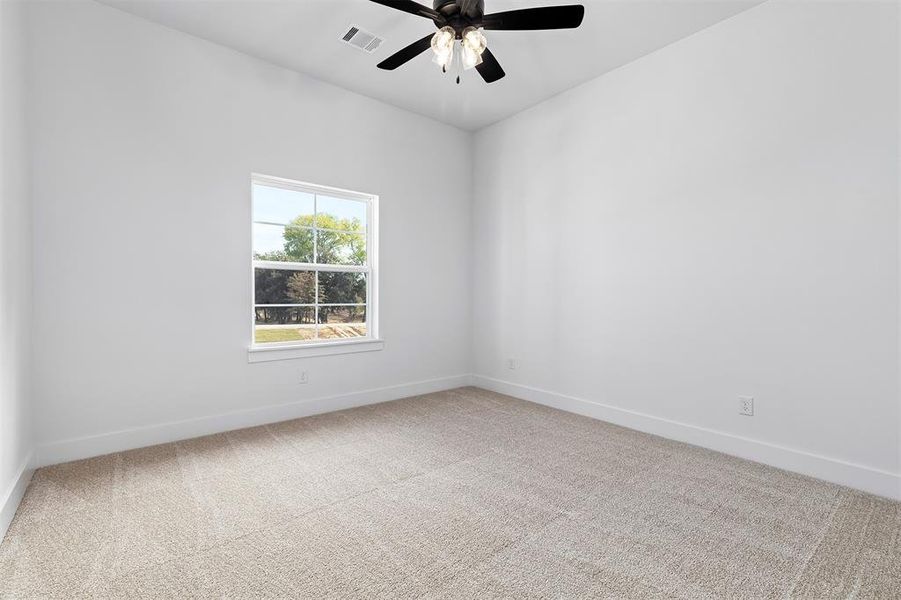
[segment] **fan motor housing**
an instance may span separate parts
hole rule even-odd
[[[446,17],[461,16],[471,18],[481,17],[484,13],[484,0],[433,0],[433,8]]]

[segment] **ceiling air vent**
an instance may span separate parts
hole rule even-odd
[[[356,26],[351,26],[342,39],[345,43],[371,54],[382,44],[384,40],[371,33],[364,30]]]

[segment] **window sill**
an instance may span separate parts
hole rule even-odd
[[[263,346],[251,346],[248,350],[248,362],[252,363],[296,359],[312,357],[375,351],[381,351],[384,347],[384,340],[371,339],[308,344],[302,345],[269,347]]]

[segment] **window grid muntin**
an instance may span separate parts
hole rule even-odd
[[[335,233],[354,234],[363,236],[366,235],[366,228],[353,230],[344,230],[313,226],[286,224],[268,221],[262,221],[254,220],[253,223],[256,224],[280,227],[283,227],[287,229],[301,229],[323,231]]]
[[[297,307],[308,308],[316,306],[316,304],[309,303],[305,304],[254,304],[255,308],[288,308]],[[330,307],[360,306],[365,307],[366,303],[322,303],[318,306]]]

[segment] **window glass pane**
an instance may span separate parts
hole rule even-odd
[[[253,221],[279,224],[284,225],[312,225],[314,210],[314,195],[306,193],[258,184],[253,184]]]
[[[276,256],[283,249],[284,243],[284,228],[280,226],[259,224],[254,223],[252,227],[253,233],[253,254],[255,259],[269,260],[271,256]]]
[[[322,271],[318,273],[319,289],[319,304],[366,304],[366,275],[361,273],[327,272]]]
[[[320,307],[319,320],[320,324],[365,324],[366,320],[366,309],[365,304],[351,306],[324,306]]]
[[[312,229],[286,227],[275,225],[253,223],[253,255],[255,260],[263,260],[283,262],[300,262],[309,263],[313,262],[313,240],[314,234]]]
[[[255,304],[315,304],[315,271],[296,271],[255,268]]]
[[[367,211],[367,203],[360,201],[343,199],[320,195],[316,196],[317,207],[317,227],[347,231],[364,231],[366,227]]]
[[[318,263],[323,264],[366,265],[366,235],[346,232],[327,231],[317,230],[317,241]]]
[[[282,255],[284,258],[279,260],[291,262],[300,262],[309,263],[313,262],[314,254],[314,230],[306,228],[292,227],[286,227],[283,233],[283,242]]]
[[[367,335],[366,324],[366,312],[365,305],[359,306],[335,307],[320,307],[320,314],[319,339],[334,339],[356,337],[362,337]]]
[[[265,343],[314,340],[316,336],[315,307],[255,307],[255,318],[254,339],[255,343]]]

